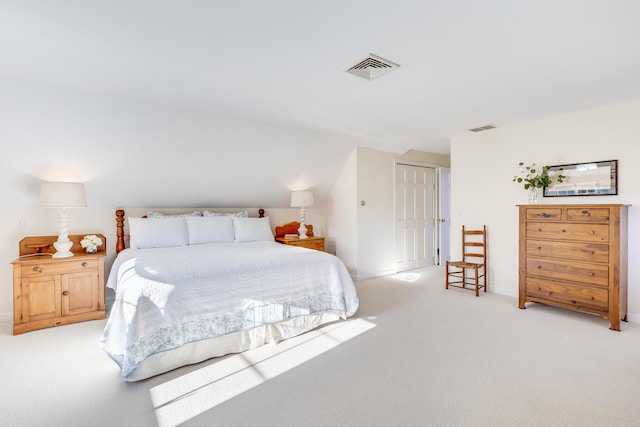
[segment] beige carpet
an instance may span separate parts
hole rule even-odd
[[[640,324],[622,323],[622,332],[609,331],[607,322],[599,317],[533,304],[519,311],[515,299],[488,293],[476,298],[473,293],[459,289],[444,290],[442,268],[432,267],[397,277],[382,278],[357,283],[362,306],[354,319],[272,346],[183,368],[139,383],[123,383],[113,362],[101,352],[97,343],[105,321],[93,321],[11,336],[11,323],[0,323],[0,426],[11,426],[368,426],[640,426]]]

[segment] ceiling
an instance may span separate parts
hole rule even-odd
[[[640,3],[636,0],[542,0],[525,2],[512,0],[390,1],[353,0],[304,2],[292,0],[178,1],[139,0],[96,2],[81,0],[0,0],[0,75],[212,112],[284,123],[361,139],[364,146],[400,153],[412,149],[449,154],[449,138],[476,127],[491,124],[502,126],[640,98]],[[372,53],[399,64],[399,68],[372,81],[344,71]]]

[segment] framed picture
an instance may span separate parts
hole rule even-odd
[[[550,166],[548,173],[554,184],[544,188],[543,197],[549,197],[580,196],[603,195],[617,195],[617,173],[618,169],[617,160],[604,161]],[[564,176],[563,182],[557,182],[558,175]]]

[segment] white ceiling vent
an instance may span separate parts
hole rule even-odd
[[[370,56],[359,62],[347,70],[348,72],[367,79],[372,80],[381,76],[401,66],[400,65],[376,55],[370,53]]]
[[[469,131],[474,132],[479,132],[487,130],[494,129],[498,126],[490,124],[488,125],[482,126],[470,129],[469,130]]]

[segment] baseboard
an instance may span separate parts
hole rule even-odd
[[[626,319],[628,322],[635,323],[640,323],[640,314],[635,314],[627,313]]]

